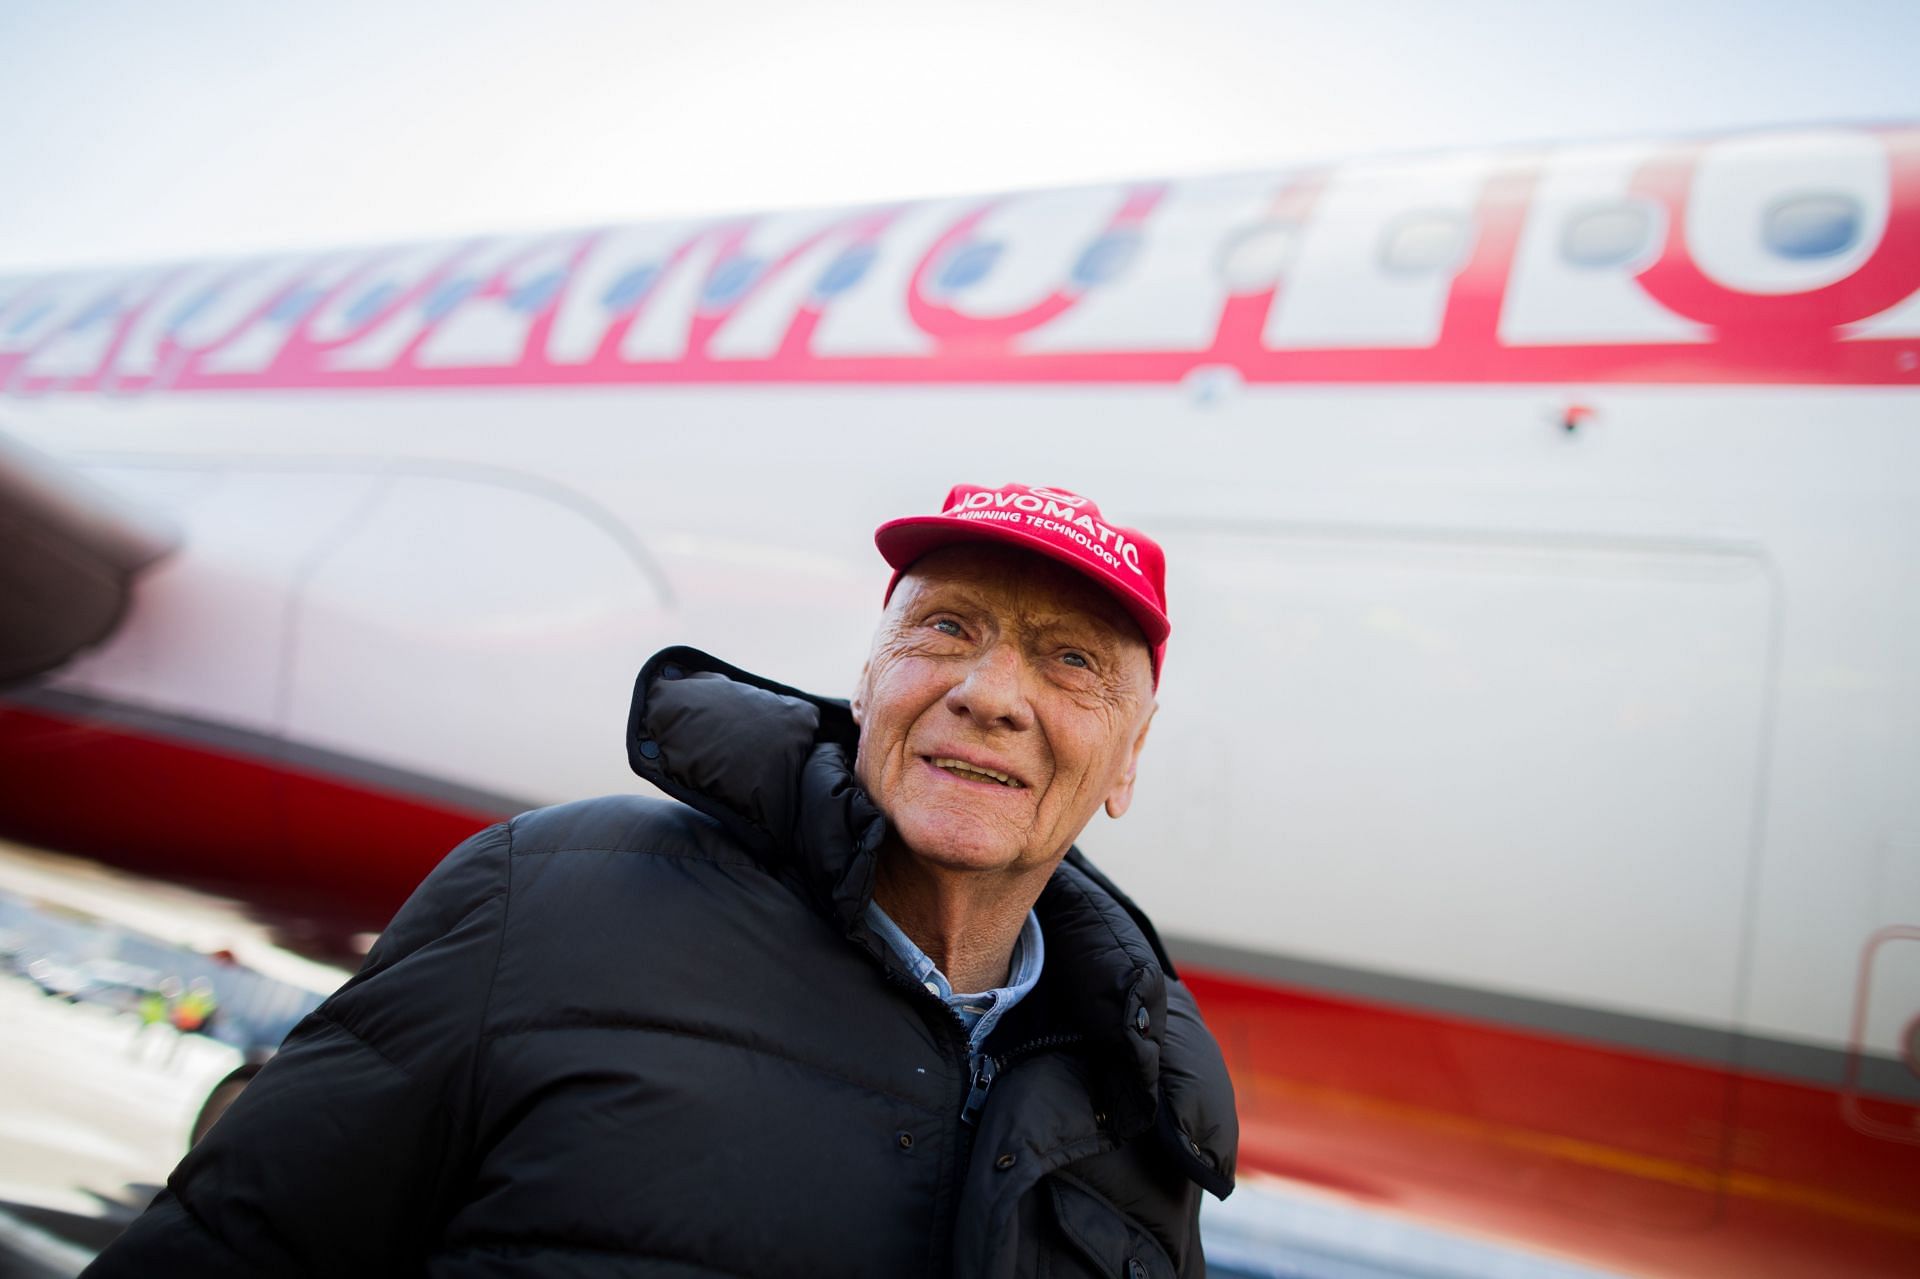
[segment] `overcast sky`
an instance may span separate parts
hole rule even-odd
[[[0,269],[149,260],[1050,184],[1285,165],[1303,159],[1505,142],[1682,133],[1759,124],[1920,118],[1920,0],[1617,0],[1610,4],[1528,0],[1265,0],[968,0],[457,1],[0,0],[0,81],[7,85],[0,143]]]

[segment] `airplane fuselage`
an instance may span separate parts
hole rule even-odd
[[[1920,695],[1911,660],[1920,623],[1920,133],[1899,127],[1567,148],[0,282],[0,426],[175,525],[178,548],[140,576],[125,620],[105,643],[0,700],[0,833],[174,875],[236,879],[374,927],[452,841],[515,808],[633,786],[620,745],[630,679],[648,653],[675,642],[828,694],[850,688],[886,579],[870,530],[966,481],[1060,484],[1164,541],[1174,633],[1134,813],[1089,828],[1082,845],[1156,917],[1235,1068],[1250,1167],[1650,1274],[1899,1274],[1920,1256]]]

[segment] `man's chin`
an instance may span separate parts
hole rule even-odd
[[[942,826],[928,828],[896,825],[901,853],[927,869],[958,873],[991,873],[1014,869],[1022,863],[1026,849],[990,832]]]

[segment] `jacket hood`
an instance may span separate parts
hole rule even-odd
[[[749,673],[691,647],[674,646],[653,655],[637,676],[625,737],[630,765],[640,778],[721,824],[734,839],[852,938],[886,960],[864,917],[888,823],[852,775],[859,731],[846,700],[821,697]],[[1065,1011],[1079,1021],[1089,1040],[1129,1063],[1129,1086],[1114,1100],[1135,1116],[1134,1128],[1155,1127],[1190,1178],[1222,1198],[1231,1189],[1237,1133],[1230,1083],[1216,1045],[1185,999],[1169,1003],[1168,985],[1177,975],[1146,915],[1075,848],[1071,849],[1035,905],[1048,938],[1046,982],[1075,992]]]
[[[852,930],[872,894],[877,852],[888,830],[883,815],[854,781],[852,764],[859,733],[845,700],[820,697],[756,676],[688,646],[663,649],[643,666],[637,678],[627,728],[627,753],[633,772],[667,794],[720,822],[734,839],[844,930]]]

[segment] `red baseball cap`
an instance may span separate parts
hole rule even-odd
[[[1166,610],[1164,553],[1158,543],[1140,531],[1105,520],[1093,500],[1056,487],[1009,484],[994,488],[961,484],[951,489],[939,514],[906,517],[885,522],[875,532],[875,543],[894,572],[885,593],[888,600],[904,572],[923,555],[942,547],[971,540],[995,542],[1034,551],[1070,566],[1110,593],[1136,621],[1149,647],[1155,687],[1159,681],[1170,624]]]

